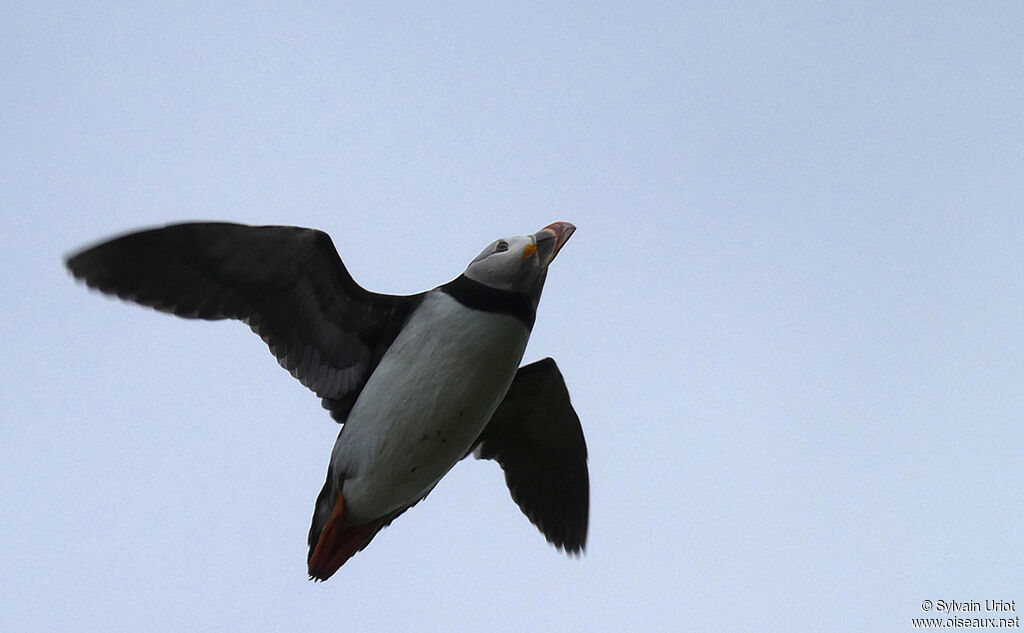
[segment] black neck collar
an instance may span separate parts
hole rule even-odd
[[[440,289],[460,303],[470,308],[487,312],[507,314],[515,317],[521,321],[528,330],[532,330],[535,321],[536,311],[536,306],[532,297],[525,293],[497,289],[473,280],[463,274],[452,281],[441,286]]]

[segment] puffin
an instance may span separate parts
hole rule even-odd
[[[244,322],[263,339],[281,366],[312,392],[341,427],[330,456],[325,483],[316,499],[308,539],[307,571],[312,580],[325,581],[396,518],[427,496],[454,465],[469,455],[498,462],[513,500],[553,546],[577,557],[586,547],[589,509],[589,480],[586,443],[580,422],[556,362],[549,357],[520,367],[549,266],[576,228],[568,222],[555,222],[533,234],[497,239],[486,247],[456,279],[416,295],[389,295],[366,290],[354,281],[325,231],[291,226],[255,226],[218,222],[190,222],[137,231],[96,244],[66,258],[69,273],[95,290],[181,317],[206,320],[235,319]]]

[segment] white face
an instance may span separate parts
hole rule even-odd
[[[484,249],[469,265],[464,273],[466,277],[483,284],[498,289],[529,293],[539,292],[546,276],[547,266],[538,252],[536,237],[531,235],[505,238],[497,240]]]

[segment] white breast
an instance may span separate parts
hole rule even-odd
[[[348,418],[331,455],[336,475],[344,478],[343,488],[350,525],[382,517],[421,498],[468,451],[505,395],[522,357],[530,333],[523,324],[512,316],[469,309],[442,292],[430,292],[393,343],[363,389]]]

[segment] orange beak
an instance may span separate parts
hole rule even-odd
[[[549,225],[534,235],[539,253],[542,258],[542,262],[546,265],[550,264],[566,242],[573,233],[576,227],[572,224],[567,222],[556,222]]]

